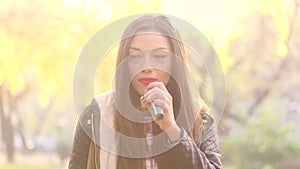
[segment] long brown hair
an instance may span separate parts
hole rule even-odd
[[[184,128],[199,146],[199,140],[202,130],[202,120],[200,115],[200,111],[206,111],[205,106],[202,105],[202,110],[195,106],[195,101],[193,97],[193,94],[190,88],[190,84],[188,72],[186,67],[187,57],[182,40],[178,32],[171,23],[168,17],[160,15],[156,16],[150,15],[146,15],[136,19],[130,24],[129,24],[124,32],[120,43],[116,65],[115,92],[114,98],[115,108],[115,125],[117,131],[131,137],[143,137],[143,124],[129,120],[122,115],[119,110],[123,112],[129,112],[129,116],[138,114],[132,105],[132,102],[139,102],[139,96],[130,84],[130,79],[127,65],[122,63],[129,54],[129,48],[132,40],[136,34],[153,32],[158,33],[168,38],[172,52],[179,59],[172,59],[172,73],[170,81],[166,86],[167,89],[172,96],[173,100],[173,109],[175,118],[179,126]],[[118,168],[136,168],[133,166],[137,166],[139,159],[133,159],[122,157],[118,157]],[[159,128],[155,124],[155,135],[161,132]]]

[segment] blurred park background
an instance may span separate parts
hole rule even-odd
[[[238,0],[225,1],[207,0],[186,0],[182,1],[164,0],[61,0],[0,0],[0,122],[1,126],[0,135],[0,169],[41,169],[66,168],[78,115],[75,111],[72,92],[73,77],[76,63],[82,49],[89,39],[100,29],[106,25],[122,17],[140,13],[157,12],[175,16],[185,20],[197,27],[208,39],[214,48],[221,62],[226,79],[226,101],[222,119],[218,126],[222,154],[225,169],[287,169],[300,168],[300,68],[300,0],[254,0],[250,1]],[[107,66],[103,68],[104,74],[97,76],[95,90],[95,94],[110,88],[112,79],[114,63],[109,60]],[[209,97],[204,94],[204,98],[209,102]],[[92,98],[86,98],[87,105]]]

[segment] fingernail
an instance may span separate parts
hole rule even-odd
[[[141,95],[140,100],[143,100],[144,98],[144,96],[142,96]]]
[[[146,99],[141,100],[145,103],[148,103],[148,100]]]
[[[147,103],[147,100],[145,99],[142,100],[144,101],[142,102]]]

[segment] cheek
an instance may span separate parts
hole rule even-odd
[[[168,79],[170,79],[170,77],[172,74],[172,64],[170,60],[169,63],[166,64],[164,68],[164,72],[162,73],[164,73],[164,77]]]
[[[129,76],[130,80],[129,78],[131,84],[132,84],[135,89],[137,85],[137,78],[138,70],[139,68],[133,64],[128,64],[128,70]]]
[[[166,62],[165,67],[164,65],[164,70],[169,74],[171,74],[171,71],[172,67],[171,69],[172,65],[172,61],[170,57]]]
[[[164,85],[167,85],[170,80],[171,74],[172,76],[171,70],[172,72],[172,68],[171,64],[172,66],[171,60],[168,60],[164,65],[160,65],[162,66],[158,69],[161,69],[158,71],[160,79],[160,81],[164,83]]]
[[[144,87],[139,84],[137,76],[136,76],[132,78],[131,82],[130,82],[133,88],[139,95],[143,95],[145,90],[145,87]]]
[[[163,72],[163,70],[160,74],[161,80],[160,78],[161,83],[162,81],[164,85],[167,85],[170,80],[170,74],[166,72]]]
[[[137,74],[138,68],[135,64],[128,63],[128,68],[130,79],[134,78],[132,77],[135,76]]]

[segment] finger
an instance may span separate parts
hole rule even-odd
[[[145,94],[149,92],[147,91],[151,91],[151,89],[156,89],[154,90],[158,89],[164,92],[162,93],[165,93],[165,96],[171,99],[172,97],[171,95],[164,84],[161,82],[153,82],[149,84],[146,88]]]
[[[155,87],[151,89],[144,94],[144,99],[148,101],[149,102],[153,101],[155,99],[164,99],[166,94],[160,89],[156,87]]]
[[[153,103],[157,106],[160,106],[164,111],[167,105],[167,102],[165,100],[161,99],[155,99],[151,102]]]
[[[148,101],[147,103],[147,101],[144,97],[143,95],[140,99],[141,107],[146,109],[149,110],[150,109],[150,105]]]
[[[162,83],[164,82],[160,82],[156,81],[158,82],[153,82],[147,85],[146,88],[148,90],[152,89],[152,88],[156,87],[164,91],[168,91],[167,90],[164,84]]]

